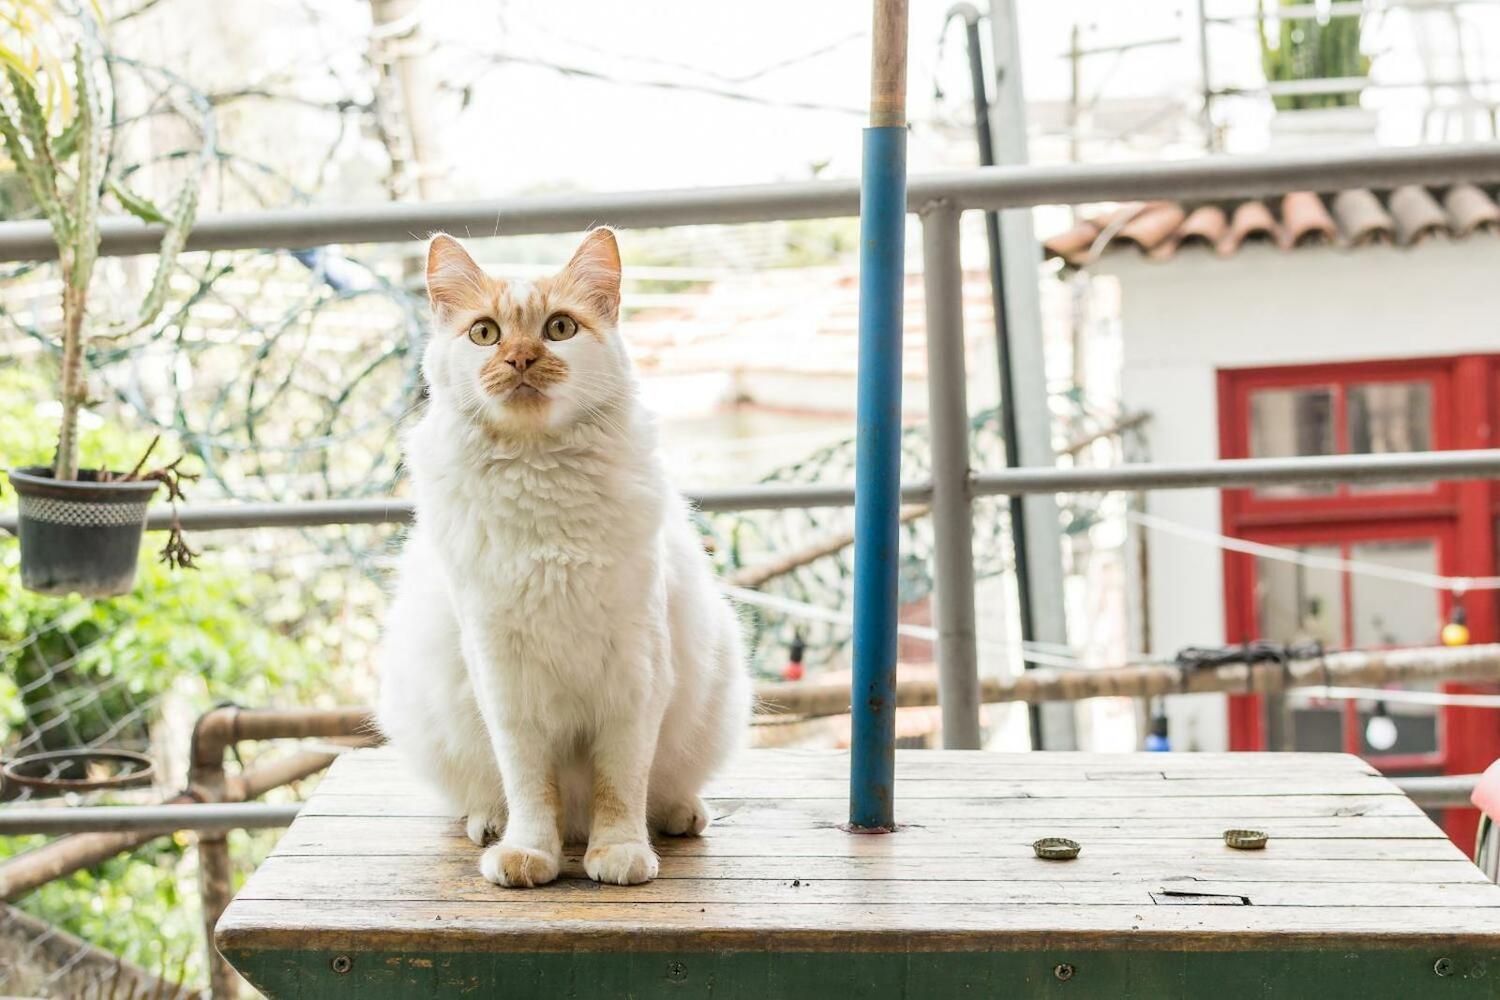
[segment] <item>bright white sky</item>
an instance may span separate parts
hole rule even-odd
[[[433,32],[475,50],[595,70],[620,80],[663,81],[741,92],[773,104],[756,104],[696,93],[586,79],[523,63],[438,68],[459,78],[479,77],[475,101],[479,120],[491,121],[507,149],[519,138],[525,155],[501,155],[489,180],[501,191],[564,183],[593,190],[805,179],[820,165],[831,175],[855,175],[868,83],[868,4],[772,0],[734,4],[679,0],[653,3],[461,2],[444,1],[427,5]],[[933,169],[952,156],[953,138],[967,139],[967,82],[961,28],[952,26],[940,72],[950,96],[941,107],[933,100],[938,38],[948,0],[913,0],[911,5],[910,100],[912,169]],[[1035,96],[1063,97],[1067,83],[1066,38],[1074,18],[1109,3],[1023,1],[1027,85]],[[1156,14],[1136,12],[1129,29],[1155,35],[1175,33],[1172,5],[1163,3]],[[778,107],[775,102],[816,104],[845,111]],[[1149,77],[1154,94],[1171,83],[1158,72]],[[1183,80],[1196,63],[1181,58]],[[1128,71],[1113,84],[1129,86]]]
[[[435,71],[448,79],[475,81],[472,121],[490,122],[490,135],[475,139],[495,154],[477,171],[459,149],[448,152],[475,193],[502,194],[548,186],[602,190],[754,182],[856,174],[867,84],[869,3],[775,0],[735,4],[684,0],[632,3],[543,0],[427,0],[430,31],[476,54],[470,64],[443,62]],[[1161,0],[1021,0],[1024,87],[1032,103],[1066,101],[1069,88],[1069,33],[1080,24],[1084,48],[1141,40],[1180,38],[1180,42],[1085,60],[1083,94],[1177,105],[1193,116],[1200,87],[1196,4]],[[911,0],[911,169],[960,165],[971,156],[962,32],[955,22],[940,64],[937,41],[949,0]],[[1500,49],[1500,6],[1477,4],[1465,8],[1460,30],[1442,13],[1386,15],[1367,24],[1366,47],[1377,54],[1377,79],[1406,80],[1457,75],[1454,38],[1463,30],[1470,79],[1500,75],[1484,46]],[[1215,26],[1211,47],[1218,84],[1256,85],[1262,80],[1253,25]],[[768,102],[801,102],[851,110],[803,110],[575,76],[519,61],[493,65],[487,57],[497,53],[529,61],[583,68],[618,80],[667,82],[737,91]],[[1421,91],[1367,95],[1366,104],[1404,109],[1381,120],[1382,142],[1416,142]],[[1238,152],[1264,148],[1269,104],[1262,98],[1227,110],[1237,128],[1230,147]],[[1128,140],[1086,149],[1086,156],[1112,158],[1195,154],[1196,143],[1130,145]],[[1254,0],[1216,0],[1209,9],[1223,13],[1254,11]],[[1033,139],[1034,159],[1062,156],[1062,143]],[[937,79],[951,95],[941,104],[932,97]],[[1429,58],[1425,75],[1418,49],[1425,44]]]
[[[447,163],[449,197],[513,195],[544,189],[621,190],[856,176],[867,89],[870,0],[756,0],[423,0],[424,25],[436,44],[429,67],[442,90],[432,111]],[[1069,35],[1077,25],[1084,50],[1160,41],[1119,54],[1099,53],[1082,60],[1079,89],[1085,105],[1083,160],[1118,160],[1202,155],[1197,0],[1016,0],[1021,15],[1022,75],[1029,103],[1032,161],[1054,163],[1068,156],[1065,107],[1070,89]],[[131,24],[136,53],[149,61],[165,34],[175,35],[172,58],[182,73],[204,88],[232,89],[291,77],[308,99],[330,101],[358,94],[368,84],[362,57],[368,44],[369,8],[366,0],[247,0],[234,4],[197,5],[181,0]],[[1476,0],[1461,7],[1367,15],[1364,36],[1376,81],[1500,80],[1500,1]],[[970,165],[974,157],[962,29],[955,21],[940,59],[938,42],[950,0],[911,0],[909,98],[912,171]],[[1379,140],[1390,145],[1420,142],[1428,103],[1451,107],[1465,95],[1450,88],[1367,91],[1365,108],[1380,109]],[[1213,76],[1217,86],[1257,87],[1263,83],[1255,25],[1211,25]],[[1220,103],[1220,119],[1230,124],[1229,152],[1267,149],[1270,99],[1257,96]],[[352,135],[330,200],[378,195],[377,163],[365,162]],[[1469,113],[1426,115],[1427,141],[1462,138],[1464,123],[1485,125],[1469,137],[1489,138],[1489,107],[1471,96]],[[1257,0],[1208,0],[1215,15],[1254,13]],[[269,130],[279,138],[293,125],[274,118]],[[241,114],[285,114],[269,103]],[[454,116],[465,88],[470,102],[461,119]],[[317,148],[322,138],[309,133],[297,145]],[[1475,87],[1500,103],[1500,88]]]

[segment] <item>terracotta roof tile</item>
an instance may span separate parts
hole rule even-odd
[[[1338,222],[1342,237],[1345,243],[1351,246],[1358,246],[1394,242],[1396,230],[1394,221],[1374,193],[1367,189],[1353,189],[1339,192],[1332,200],[1332,211]]]
[[[1476,186],[1469,184],[1459,184],[1450,188],[1444,197],[1444,207],[1451,221],[1451,230],[1454,236],[1467,236],[1482,228],[1491,233],[1500,232],[1500,207]]]
[[[1332,193],[1295,192],[1273,200],[1249,199],[1226,203],[1186,204],[1168,201],[1129,204],[1080,220],[1075,226],[1043,243],[1048,255],[1082,267],[1099,255],[1126,244],[1157,260],[1171,259],[1179,253],[1211,248],[1221,256],[1233,256],[1248,242],[1268,242],[1287,252],[1316,245],[1350,249],[1379,244],[1413,247],[1435,235],[1462,237],[1477,233],[1500,236],[1500,208],[1494,192],[1468,183],[1444,187],[1405,186],[1386,193],[1356,188]]]
[[[1206,248],[1213,248],[1224,238],[1229,226],[1228,219],[1222,207],[1215,205],[1204,205],[1196,208],[1189,214],[1176,233],[1176,241],[1171,245],[1174,251],[1182,246],[1191,245],[1200,245]]]
[[[1414,185],[1408,185],[1394,190],[1389,199],[1390,212],[1395,221],[1398,242],[1402,245],[1410,245],[1426,239],[1436,233],[1447,232],[1448,220],[1442,209],[1426,188]]]
[[[1101,227],[1095,220],[1081,219],[1068,229],[1047,240],[1048,253],[1069,260],[1081,260],[1087,257],[1091,248],[1101,232]]]
[[[1258,200],[1249,200],[1237,205],[1232,214],[1227,232],[1215,248],[1221,256],[1229,256],[1235,253],[1248,241],[1280,242],[1280,230],[1275,218],[1266,204]]]
[[[1122,224],[1114,239],[1135,244],[1143,252],[1150,253],[1174,234],[1184,220],[1186,214],[1179,204],[1171,202],[1153,202],[1144,205]]]
[[[1313,192],[1293,192],[1284,196],[1281,203],[1282,236],[1281,249],[1292,249],[1303,246],[1326,245],[1335,242],[1338,236],[1337,226],[1320,197]]]

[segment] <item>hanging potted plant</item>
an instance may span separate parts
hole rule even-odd
[[[1361,50],[1362,18],[1357,12],[1329,7],[1318,17],[1276,18],[1275,7],[1294,8],[1297,14],[1305,13],[1309,5],[1301,0],[1280,0],[1268,13],[1265,0],[1258,0],[1257,13],[1262,67],[1268,84],[1275,90],[1277,84],[1290,85],[1271,97],[1275,112],[1270,127],[1274,147],[1288,148],[1374,141],[1378,115],[1361,107],[1361,93],[1372,62]],[[1278,22],[1274,30],[1266,23],[1273,18]],[[1304,84],[1309,88],[1304,92],[1295,85]]]
[[[154,470],[146,466],[152,449],[131,470],[79,469],[79,416],[88,399],[85,367],[90,339],[98,336],[123,337],[150,324],[163,306],[169,276],[196,213],[198,168],[190,169],[168,212],[126,188],[110,157],[113,135],[99,80],[107,77],[97,6],[73,18],[50,0],[25,0],[7,20],[8,37],[0,36],[0,62],[5,69],[0,95],[0,137],[6,157],[49,227],[57,248],[61,281],[59,395],[61,415],[53,464],[12,469],[8,479],[18,496],[22,583],[27,589],[52,594],[80,593],[92,597],[122,594],[132,588],[149,501],[164,484],[173,502],[181,496],[179,461]],[[89,294],[100,245],[99,219],[107,196],[132,215],[163,227],[155,274],[128,321],[106,325],[89,314]],[[175,565],[190,564],[192,555],[174,527],[162,557]]]

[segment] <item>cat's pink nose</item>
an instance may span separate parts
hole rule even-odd
[[[506,359],[506,363],[518,372],[523,372],[534,362],[534,358],[527,356],[514,356]]]

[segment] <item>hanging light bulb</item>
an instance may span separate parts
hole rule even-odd
[[[1396,723],[1389,713],[1386,703],[1379,700],[1375,706],[1374,711],[1367,723],[1365,731],[1365,741],[1374,750],[1380,752],[1388,751],[1394,747],[1398,738],[1398,731]]]
[[[1470,633],[1466,623],[1466,613],[1462,605],[1456,599],[1451,609],[1449,621],[1441,628],[1440,639],[1443,646],[1454,647],[1467,645],[1470,640]]]
[[[805,644],[800,630],[794,632],[794,636],[789,649],[789,658],[782,670],[782,678],[787,681],[797,681],[802,679],[804,675],[804,668]]]
[[[1168,720],[1163,700],[1158,699],[1152,708],[1150,714],[1150,725],[1144,744],[1144,750],[1152,752],[1169,752],[1171,748]]]

